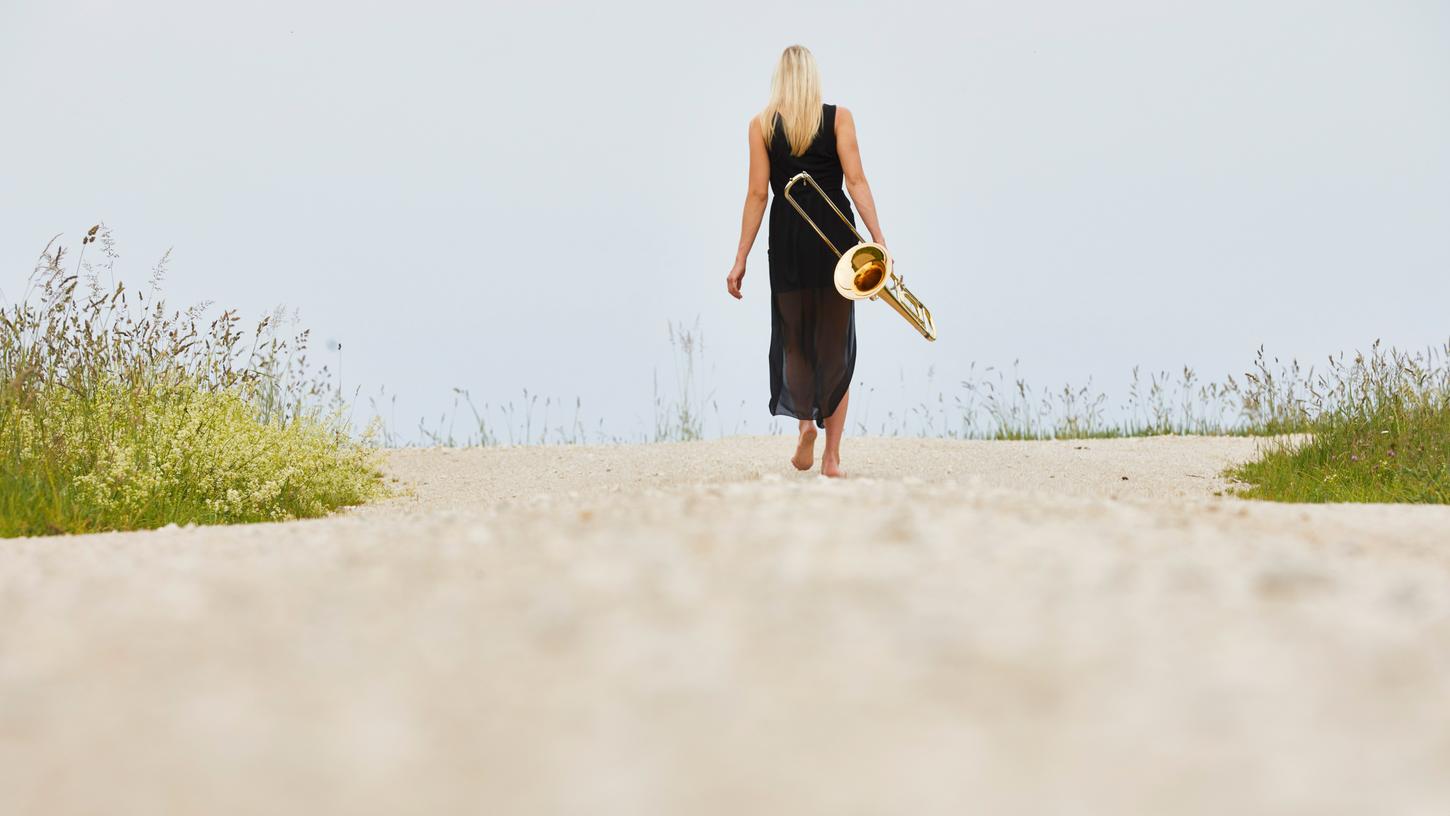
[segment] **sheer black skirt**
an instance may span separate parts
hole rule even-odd
[[[853,302],[838,293],[832,280],[837,256],[794,209],[778,195],[772,202],[769,217],[769,259],[771,290],[772,328],[769,356],[771,386],[770,413],[810,420],[823,428],[825,419],[834,414],[848,390],[855,369],[857,345]],[[857,240],[845,223],[815,191],[808,188],[794,194],[813,221],[823,229],[836,247],[844,249],[855,244]],[[825,178],[824,188],[842,213],[854,223],[854,213],[837,177]]]
[[[772,293],[772,330],[770,350],[771,395],[770,408],[772,414],[811,420],[823,428],[825,419],[833,414],[849,388],[856,357],[854,302],[841,296],[833,287],[812,287]]]

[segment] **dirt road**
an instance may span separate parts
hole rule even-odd
[[[0,814],[310,813],[867,814],[1450,814],[1450,507],[1266,505],[1220,496],[1222,468],[1252,455],[1254,440],[1181,438],[1039,443],[864,439],[847,442],[845,482],[791,472],[787,438],[745,438],[671,445],[391,452],[386,465],[408,494],[330,519],[282,524],[0,541]]]

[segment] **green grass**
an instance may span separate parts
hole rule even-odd
[[[1296,359],[1284,364],[1260,348],[1245,372],[1206,382],[1187,366],[1178,373],[1133,371],[1125,399],[1116,403],[1091,384],[1037,390],[1013,369],[972,368],[952,394],[936,388],[929,370],[925,390],[937,397],[873,422],[870,405],[876,389],[857,383],[853,390],[851,421],[854,434],[970,439],[1027,440],[1120,438],[1162,435],[1220,435],[1272,437],[1257,461],[1233,469],[1227,474],[1241,483],[1234,492],[1245,497],[1292,502],[1450,502],[1450,345],[1413,354],[1382,348],[1376,341],[1367,356],[1331,356],[1323,366],[1302,366]],[[655,391],[655,429],[632,439],[606,435],[601,427],[591,441],[577,412],[570,427],[549,424],[550,400],[544,400],[542,421],[534,421],[538,396],[526,393],[522,412],[509,403],[494,410],[502,421],[494,422],[459,389],[472,415],[465,423],[464,445],[687,441],[706,437],[706,419],[714,418],[715,436],[736,433],[723,419],[711,392],[695,386],[694,376],[702,367],[698,328],[669,325],[669,336],[675,355],[674,390]],[[433,431],[420,424],[421,436],[434,444],[458,445],[453,422],[445,413]],[[379,417],[387,442],[401,442]],[[922,389],[902,383],[902,395]]]
[[[236,523],[317,516],[373,497],[383,490],[371,448],[352,437],[328,386],[326,368],[314,374],[306,363],[306,332],[285,339],[277,335],[275,318],[264,318],[248,340],[231,311],[206,322],[202,307],[173,313],[158,299],[165,259],[158,266],[148,293],[130,294],[121,283],[102,285],[102,276],[111,277],[116,256],[109,233],[96,229],[82,241],[82,254],[72,269],[62,248],[46,248],[22,300],[0,309],[0,537],[151,528],[174,524]],[[84,248],[99,239],[104,260],[99,267],[84,263]]]
[[[1375,347],[1368,357],[1357,356],[1351,364],[1332,366],[1333,376],[1323,380],[1327,388],[1319,390],[1307,434],[1275,444],[1257,460],[1230,470],[1227,474],[1246,485],[1235,492],[1244,497],[1290,502],[1373,502],[1450,503],[1450,371],[1445,364],[1446,352],[1408,355]]]
[[[73,267],[63,248],[47,248],[21,301],[0,307],[0,536],[149,528],[170,524],[247,522],[317,516],[383,493],[371,440],[354,438],[341,395],[329,388],[327,368],[315,372],[306,364],[307,332],[285,339],[278,333],[279,315],[263,319],[250,334],[239,329],[235,312],[204,319],[205,307],[170,312],[159,298],[166,258],[158,265],[147,290],[133,294],[113,279],[116,254],[108,231],[93,229]],[[1411,355],[1373,345],[1368,356],[1332,357],[1320,371],[1258,355],[1244,375],[1203,383],[1192,369],[1133,376],[1124,402],[1116,403],[1088,384],[1038,391],[1012,370],[974,369],[956,390],[875,423],[870,419],[872,388],[856,384],[852,422],[856,433],[978,439],[1084,439],[1183,433],[1279,436],[1258,460],[1230,470],[1242,497],[1299,502],[1448,502],[1450,494],[1450,346]],[[478,408],[462,389],[464,445],[590,442],[577,400],[570,406],[524,392],[524,403]],[[698,328],[670,325],[674,387],[654,390],[654,427],[638,442],[702,439],[711,415],[722,436],[727,427],[712,393],[694,384],[703,348]],[[454,418],[444,415],[432,430],[420,421],[420,435],[434,444],[456,445]],[[376,415],[373,426],[385,445],[401,442]],[[104,259],[98,266],[84,262],[85,247],[97,241]],[[600,427],[591,441],[622,442]]]
[[[1261,457],[1226,474],[1241,482],[1234,492],[1245,497],[1296,502],[1450,502],[1450,345],[1413,354],[1373,345],[1368,355],[1333,356],[1316,368],[1267,356],[1261,347],[1244,373],[1205,383],[1187,366],[1178,373],[1133,371],[1124,401],[1115,402],[1091,384],[1037,390],[1013,369],[973,368],[952,394],[936,388],[929,370],[925,390],[937,396],[878,421],[870,418],[874,389],[859,382],[853,389],[852,430],[859,435],[1018,440],[1121,438],[1174,434],[1272,437]],[[499,421],[474,406],[466,391],[458,390],[471,412],[461,440],[453,434],[454,422],[445,413],[434,431],[420,424],[421,437],[437,445],[470,445],[681,441],[739,433],[725,422],[711,392],[697,388],[693,378],[702,365],[698,328],[670,325],[669,337],[675,354],[674,390],[656,391],[654,429],[631,439],[607,435],[601,427],[591,440],[576,412],[570,427],[549,424],[551,400],[544,400],[541,421],[534,419],[539,397],[525,392],[523,411],[509,403],[494,409]],[[379,417],[386,441],[402,444]],[[902,383],[902,395],[922,389]],[[706,419],[713,419],[714,433],[706,434]]]

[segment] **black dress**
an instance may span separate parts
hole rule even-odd
[[[836,105],[824,105],[821,128],[803,155],[793,157],[779,117],[768,149],[773,196],[769,217],[768,253],[771,289],[772,331],[769,353],[771,414],[812,420],[824,428],[824,419],[832,415],[847,392],[854,369],[856,354],[854,302],[837,293],[832,279],[837,257],[781,194],[790,178],[802,171],[808,172],[854,225],[854,215],[843,188],[843,172],[836,149],[834,129]],[[842,252],[857,242],[853,234],[808,183],[792,187],[792,195]]]

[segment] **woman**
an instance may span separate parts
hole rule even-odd
[[[831,280],[837,257],[781,195],[787,181],[802,170],[808,172],[847,217],[854,219],[843,182],[875,242],[885,245],[870,189],[861,166],[853,117],[846,108],[822,104],[820,76],[812,53],[796,44],[783,52],[774,73],[769,104],[749,123],[749,183],[736,259],[727,279],[728,292],[739,300],[748,257],[764,214],[769,188],[776,194],[770,208],[768,256],[772,302],[772,332],[769,357],[772,414],[798,417],[800,433],[792,464],[802,471],[813,467],[818,424],[827,431],[820,472],[827,477],[842,477],[840,445],[846,422],[849,386],[857,356],[853,302],[837,293]],[[793,189],[792,196],[841,250],[853,245],[857,239],[808,184]]]

